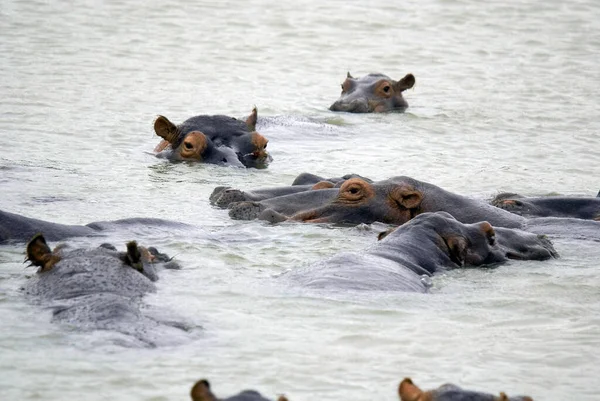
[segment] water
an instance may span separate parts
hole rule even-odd
[[[187,345],[154,349],[123,348],[112,344],[107,333],[82,333],[50,323],[50,311],[27,302],[18,290],[31,270],[22,269],[23,246],[0,247],[0,399],[187,400],[189,387],[200,377],[210,378],[217,393],[224,396],[251,386],[272,397],[284,391],[292,400],[395,399],[396,384],[407,375],[426,388],[449,382],[481,390],[531,394],[537,400],[597,400],[600,359],[600,276],[598,243],[555,240],[561,259],[547,262],[514,262],[494,270],[457,271],[434,279],[433,294],[314,294],[280,286],[273,276],[340,251],[363,248],[376,240],[372,230],[230,221],[226,211],[210,208],[207,198],[217,184],[245,189],[288,184],[303,171],[329,176],[356,173],[376,179],[405,174],[459,193],[487,198],[502,190],[534,195],[550,193],[595,195],[599,189],[600,131],[597,102],[600,79],[600,5],[594,1],[422,1],[349,3],[340,1],[148,2],[54,2],[5,0],[0,7],[0,209],[70,225],[134,216],[166,218],[202,226],[198,233],[141,232],[139,240],[176,256],[185,270],[164,272],[148,304],[169,308],[205,330],[202,338]],[[277,117],[278,124],[262,125],[274,161],[267,171],[166,163],[150,153],[158,141],[151,126],[158,113],[176,122],[198,113],[246,116],[255,104],[261,116]],[[381,71],[397,79],[412,71],[418,84],[405,94],[410,106],[406,114],[351,115],[328,112],[347,70],[355,76]],[[70,239],[73,245],[95,246],[104,239]],[[123,235],[110,238],[115,244],[131,239]]]

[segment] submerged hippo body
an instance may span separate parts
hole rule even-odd
[[[159,157],[163,157],[173,160],[201,161],[207,163],[262,168],[267,166],[272,159],[266,150],[268,140],[258,133],[254,131],[257,117],[256,108],[245,121],[222,115],[203,115],[192,117],[180,124],[176,125],[163,116],[159,116],[154,123],[154,131],[164,140],[156,148]]]
[[[272,401],[264,397],[258,392],[253,390],[245,390],[236,395],[225,398],[218,398],[211,392],[210,384],[205,378],[195,383],[191,390],[190,394],[192,401]],[[280,396],[277,401],[288,401],[286,397]]]
[[[452,384],[445,384],[433,390],[424,391],[415,385],[410,378],[405,378],[400,384],[398,390],[400,401],[534,401],[528,396],[514,396],[510,397],[502,392],[497,396],[492,394],[466,390]]]
[[[528,260],[542,260],[558,256],[549,240],[542,236],[511,229],[494,229],[487,221],[467,225],[459,222],[446,212],[422,214],[389,233],[385,238],[366,250],[359,253],[343,253],[313,265],[288,272],[281,277],[309,288],[330,288],[338,290],[374,290],[427,292],[428,285],[421,280],[423,276],[429,277],[440,271],[467,266],[479,266],[502,263],[509,259]]]
[[[257,201],[242,201],[230,203],[228,207],[231,218],[244,220],[257,218],[272,222],[293,221],[317,223],[327,223],[351,225],[379,222],[396,225],[403,224],[421,213],[443,211],[449,213],[462,223],[473,223],[481,221],[487,221],[496,227],[518,228],[543,234],[600,240],[600,222],[569,218],[542,217],[536,218],[528,218],[514,214],[491,205],[485,201],[452,193],[434,185],[408,177],[401,176],[370,183],[361,178],[353,178],[343,181],[340,186],[318,190],[307,190]]]
[[[70,249],[63,246],[51,251],[42,235],[38,234],[27,245],[27,255],[32,264],[40,267],[38,274],[28,280],[24,287],[24,292],[34,301],[52,310],[52,321],[65,324],[85,331],[96,330],[108,330],[124,334],[131,344],[146,346],[153,346],[178,343],[188,335],[184,324],[157,318],[141,309],[143,295],[156,291],[154,281],[158,279],[156,267],[163,264],[158,260],[168,260],[167,255],[160,254],[153,248],[146,249],[137,246],[135,242],[129,242],[126,252],[119,252],[107,245],[94,249]]]
[[[99,236],[108,232],[139,227],[159,227],[172,230],[198,230],[198,228],[182,223],[162,219],[152,218],[130,218],[111,221],[103,221],[90,223],[86,225],[69,225],[54,223],[7,212],[0,210],[0,244],[11,242],[20,242],[27,241],[37,233],[42,232],[47,240],[52,241],[56,241],[74,237]]]
[[[568,217],[600,221],[600,197],[586,198],[554,196],[540,197],[525,197],[517,194],[507,193],[501,193],[494,198],[491,202],[492,205],[518,215],[528,217]]]
[[[397,111],[404,111],[409,105],[403,97],[402,92],[413,87],[415,83],[415,78],[412,74],[408,74],[400,80],[396,81],[385,75],[377,73],[369,74],[360,78],[354,78],[348,72],[346,80],[342,83],[342,91],[339,99],[330,106],[330,110],[337,111],[360,113]]]

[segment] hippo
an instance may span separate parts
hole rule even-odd
[[[57,241],[73,237],[86,237],[101,236],[110,232],[138,227],[159,227],[171,230],[180,230],[184,231],[195,230],[199,228],[187,224],[156,218],[130,218],[111,221],[107,221],[93,222],[86,225],[69,225],[54,223],[7,212],[0,210],[0,244],[11,242],[21,242],[26,241],[38,232],[43,232],[46,239],[50,241]]]
[[[530,217],[568,217],[600,221],[600,197],[570,197],[556,196],[534,197],[525,197],[521,195],[512,193],[500,193],[490,202],[492,205],[521,216]]]
[[[491,394],[465,390],[453,384],[445,384],[433,390],[425,391],[416,386],[410,378],[405,378],[400,384],[398,388],[398,394],[401,401],[533,401],[532,397],[522,395],[509,397],[502,392],[497,396]]]
[[[154,248],[145,248],[138,245],[136,241],[129,242],[125,252],[118,252],[114,246],[106,244],[94,249],[72,249],[65,245],[61,245],[51,250],[42,234],[35,234],[26,247],[27,261],[39,268],[36,275],[28,280],[23,289],[25,294],[34,301],[52,310],[52,322],[62,323],[85,331],[98,330],[107,330],[120,333],[135,345],[147,347],[178,343],[188,337],[190,329],[185,324],[171,319],[165,320],[154,316],[145,309],[142,313],[141,305],[143,296],[156,290],[154,282],[158,279],[157,270],[158,266],[177,269],[177,265],[169,264],[168,256],[159,252]]]
[[[359,78],[355,78],[348,72],[346,80],[341,85],[342,91],[339,99],[332,104],[329,109],[332,111],[338,111],[358,113],[362,113],[398,111],[403,111],[408,108],[408,104],[404,98],[402,92],[413,87],[415,83],[415,78],[412,74],[408,74],[398,81],[392,79],[386,75],[379,73],[372,73]]]
[[[463,224],[446,212],[420,214],[407,223],[390,232],[386,236],[371,247],[357,253],[343,253],[304,268],[299,268],[285,273],[279,277],[308,288],[344,290],[373,290],[427,292],[429,285],[422,277],[429,277],[438,272],[456,268],[497,265],[510,259],[523,260],[545,260],[558,256],[551,242],[544,236],[507,228],[495,228],[489,223],[484,221],[471,224]]]
[[[543,234],[600,240],[600,222],[569,218],[542,217],[528,218],[495,207],[484,201],[452,193],[432,184],[403,176],[399,176],[385,180],[372,182],[356,177],[343,181],[340,186],[316,190],[306,187],[302,191],[255,201],[245,200],[229,203],[229,216],[234,219],[248,220],[256,218],[274,223],[290,221],[317,223],[329,223],[346,225],[369,224],[375,222],[398,225],[405,223],[419,214],[426,212],[446,211],[463,223],[474,223],[480,221],[487,221],[496,227],[517,228]]]
[[[222,399],[217,397],[212,393],[209,382],[205,379],[201,379],[195,383],[191,390],[190,396],[193,401],[272,401],[262,396],[259,392],[252,390],[245,390],[236,395]],[[282,395],[276,401],[289,401],[286,397]]]
[[[163,116],[158,116],[154,123],[155,133],[164,140],[154,149],[158,156],[174,161],[201,161],[207,163],[260,168],[265,168],[272,159],[266,150],[268,140],[255,130],[257,119],[257,111],[255,107],[249,117],[244,122],[232,117],[221,115],[201,115],[189,118],[181,124],[176,125]]]

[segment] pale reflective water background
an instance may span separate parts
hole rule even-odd
[[[210,208],[207,197],[217,184],[248,188],[288,184],[303,170],[332,177],[351,172],[377,179],[406,174],[460,193],[486,198],[500,191],[594,195],[600,188],[598,93],[600,85],[600,4],[596,1],[376,1],[356,3],[337,1],[144,2],[59,2],[3,0],[0,11],[0,209],[58,222],[76,224],[134,216],[162,217],[203,226],[198,233],[140,232],[138,238],[174,255],[186,269],[164,273],[148,303],[166,307],[205,329],[201,339],[182,346],[153,349],[125,348],[113,345],[107,333],[82,334],[50,323],[50,311],[28,303],[18,290],[32,270],[22,269],[23,246],[0,247],[0,399],[183,400],[194,380],[207,376],[220,396],[251,387],[271,396],[284,391],[293,400],[396,400],[395,385],[407,375],[426,388],[448,382],[487,391],[530,394],[537,400],[597,400],[600,365],[600,250],[596,242],[555,240],[561,259],[548,262],[510,263],[498,269],[457,271],[434,279],[435,293],[426,295],[396,293],[316,294],[282,287],[272,276],[342,250],[361,249],[374,241],[376,228],[337,228],[230,221],[225,211]],[[289,116],[263,128],[274,161],[268,170],[259,171],[186,164],[171,165],[149,154],[157,142],[151,126],[158,113],[178,122],[197,113],[246,116],[255,104],[261,116]],[[411,71],[418,83],[405,95],[411,107],[406,114],[370,115],[335,114],[328,110],[348,69],[356,76],[379,71],[398,78]],[[96,245],[104,239],[69,240],[75,245]],[[131,238],[125,235],[109,238],[116,244]]]

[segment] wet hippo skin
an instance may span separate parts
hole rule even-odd
[[[558,256],[550,241],[543,236],[512,229],[495,229],[487,222],[468,224],[461,223],[445,212],[420,214],[410,221],[394,230],[389,231],[383,239],[369,248],[359,253],[343,253],[304,268],[299,268],[283,274],[280,278],[305,287],[311,288],[343,290],[382,290],[426,292],[429,286],[422,281],[422,276],[431,276],[440,271],[469,266],[473,267],[477,266],[496,265],[512,259],[523,260],[544,260]]]
[[[256,131],[254,132],[258,115],[255,107],[250,116],[244,121],[227,116],[219,115],[201,115],[190,118],[178,125],[173,123],[163,116],[159,116],[154,123],[155,134],[164,139],[155,149],[157,156],[176,161],[198,161],[206,163],[262,168],[266,167],[272,159],[266,150],[268,140]]]
[[[191,390],[190,394],[192,401],[273,401],[262,396],[259,392],[252,390],[245,390],[234,396],[223,398],[218,398],[213,394],[209,383],[205,378],[195,383]],[[276,401],[288,401],[288,399],[284,396],[280,396]]]
[[[518,215],[526,217],[567,217],[600,221],[600,197],[591,197],[587,198],[579,197],[548,196],[546,197],[525,197],[517,194],[509,193],[501,193],[490,202],[492,205]]]
[[[122,340],[128,345],[148,347],[181,343],[187,339],[189,330],[184,323],[175,321],[170,314],[167,320],[152,315],[147,308],[141,309],[142,299],[146,294],[156,291],[157,269],[170,265],[168,256],[161,254],[154,248],[139,247],[135,241],[128,243],[126,252],[119,252],[113,247],[106,244],[96,249],[72,249],[63,245],[51,250],[42,234],[37,234],[26,246],[27,259],[40,268],[35,276],[27,280],[23,288],[24,292],[32,301],[52,310],[52,321],[85,331],[98,330],[107,330],[120,333],[126,337]]]
[[[339,99],[330,106],[330,111],[338,111],[358,113],[384,112],[395,111],[404,111],[409,105],[403,97],[402,92],[413,87],[415,83],[415,78],[412,74],[408,74],[398,81],[392,79],[386,75],[378,73],[374,73],[358,78],[353,78],[349,72],[346,79],[341,85],[342,91]]]
[[[34,234],[42,232],[48,241],[56,241],[72,237],[97,236],[101,235],[106,232],[113,231],[138,225],[141,226],[158,226],[168,228],[186,229],[187,228],[193,229],[193,227],[185,224],[161,219],[151,218],[130,218],[111,221],[103,221],[90,223],[86,225],[68,225],[55,223],[27,217],[16,214],[3,211],[0,210],[0,244],[8,242],[17,242],[28,241]]]
[[[492,394],[466,390],[452,384],[445,384],[433,390],[424,391],[415,385],[410,378],[405,378],[400,384],[398,390],[400,401],[534,401],[528,396],[508,396],[502,392],[497,396]]]

